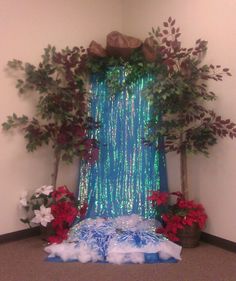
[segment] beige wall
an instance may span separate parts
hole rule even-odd
[[[1,101],[0,108],[0,124],[4,121],[6,116],[14,112],[21,114],[31,114],[33,108],[32,104],[33,100],[18,95],[14,85],[15,80],[9,77],[4,70],[8,60],[16,58],[33,63],[37,63],[40,59],[43,48],[50,44],[54,45],[59,49],[68,46],[72,47],[82,45],[87,47],[91,40],[94,39],[101,43],[105,43],[105,35],[113,30],[122,30],[122,6],[120,0],[45,0],[1,0],[0,17],[0,34],[1,38],[0,51],[0,97]],[[19,132],[8,134],[4,133],[0,129],[0,149],[1,153],[0,170],[1,179],[0,190],[1,199],[0,208],[0,234],[7,233],[27,227],[19,221],[19,215],[18,202],[19,196],[23,189],[31,190],[44,184],[50,183],[50,174],[52,170],[52,160],[51,151],[47,148],[43,148],[31,154],[26,152],[25,147],[25,142],[22,136]],[[75,162],[75,165],[67,166],[63,166],[60,173],[58,184],[67,184],[71,189],[75,188],[75,184],[77,179],[77,167]]]
[[[159,25],[170,16],[175,18],[182,31],[182,41],[188,47],[192,46],[196,39],[201,38],[207,40],[209,44],[208,54],[205,60],[206,63],[219,64],[229,67],[233,76],[232,78],[227,78],[222,82],[215,83],[212,86],[218,96],[217,102],[213,105],[215,110],[225,117],[229,117],[236,122],[236,112],[235,108],[236,100],[236,54],[235,50],[236,40],[236,20],[235,16],[236,6],[236,0],[200,0],[196,1],[180,0],[148,0],[144,1],[140,0],[124,0],[124,28],[127,33],[133,35],[143,38],[147,35],[151,28]],[[214,147],[210,151],[210,157],[206,158],[201,156],[193,156],[189,158],[189,181],[192,193],[192,198],[200,201],[205,207],[209,217],[206,232],[232,241],[236,241],[236,206],[235,202],[236,194],[235,173],[236,151],[236,141],[228,140],[220,140],[219,144]],[[170,187],[172,190],[177,189],[179,185],[178,176],[178,159],[173,155],[168,155],[168,167]]]
[[[0,90],[1,99],[0,122],[4,122],[5,116],[12,112],[32,114],[32,100],[18,96],[12,79],[3,71],[8,60],[14,58],[37,63],[44,47],[49,43],[55,45],[59,48],[66,46],[82,45],[87,46],[92,38],[101,43],[105,43],[105,35],[112,30],[119,30],[142,39],[146,37],[151,28],[159,25],[169,16],[175,18],[182,31],[182,42],[190,47],[197,38],[207,39],[209,43],[209,49],[206,62],[230,67],[233,77],[226,78],[224,82],[212,85],[219,98],[213,107],[224,116],[229,117],[236,122],[236,111],[234,110],[236,77],[236,53],[234,49],[236,42],[236,21],[234,15],[236,8],[236,0],[200,0],[196,1],[178,0],[112,0],[47,0],[2,0],[0,12],[1,57],[0,62]],[[236,206],[235,202],[236,192],[234,170],[234,164],[236,156],[236,142],[229,140],[221,140],[218,145],[211,149],[211,154],[208,159],[200,156],[189,157],[189,179],[192,192],[192,198],[199,200],[206,208],[209,218],[206,232],[231,240],[236,242],[236,221],[234,217]],[[1,177],[0,234],[26,228],[19,221],[18,198],[23,189],[31,190],[50,181],[52,158],[48,148],[43,148],[32,154],[26,153],[24,140],[18,132],[7,134],[0,132],[1,161],[0,165]],[[179,175],[178,158],[173,154],[168,156],[169,181],[171,190],[177,189],[179,185]],[[75,188],[77,170],[76,163],[71,166],[62,166],[59,179],[59,183]]]

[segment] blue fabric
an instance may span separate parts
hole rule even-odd
[[[145,253],[145,263],[151,264],[160,263],[177,263],[177,260],[174,258],[170,258],[166,260],[161,259],[158,254],[150,253]],[[46,261],[51,262],[64,262],[60,257],[48,257],[47,256]],[[78,262],[78,260],[74,259],[70,259],[72,260],[66,261],[67,262]],[[109,263],[105,261],[102,262],[100,261],[96,263]]]
[[[129,244],[129,249],[132,248],[139,249],[142,253],[142,248],[146,246],[152,247],[157,245],[161,242],[166,240],[161,235],[157,235],[154,231],[156,225],[154,226],[152,221],[148,221],[137,217],[132,216],[130,217],[120,217],[116,220],[117,219],[110,219],[101,221],[99,220],[93,220],[87,219],[72,227],[69,234],[68,242],[75,242],[78,247],[85,242],[93,250],[98,253],[102,260],[106,260],[107,253],[108,251],[108,247],[112,248],[114,244],[114,246],[119,245],[121,250]]]
[[[167,240],[163,235],[154,233],[157,223],[155,220],[147,220],[135,215],[114,218],[106,219],[99,218],[95,219],[86,219],[75,225],[71,228],[67,239],[62,246],[51,245],[45,248],[51,256],[48,259],[48,261],[58,262],[63,261],[75,262],[74,261],[88,262],[92,261],[97,262],[107,262],[120,264],[125,263],[148,263],[177,262],[179,255],[179,248],[174,243]]]
[[[142,79],[130,88],[131,93],[126,91],[119,93],[112,97],[104,81],[99,81],[97,76],[93,76],[92,81],[91,114],[101,125],[99,129],[92,133],[92,137],[98,139],[100,151],[98,162],[90,167],[84,163],[82,163],[79,185],[79,196],[80,201],[87,199],[89,207],[88,208],[87,217],[91,218],[102,217],[115,217],[123,215],[136,214],[140,215],[146,218],[153,218],[155,215],[150,202],[146,201],[150,190],[156,190],[167,191],[167,180],[166,171],[165,154],[157,152],[155,146],[146,146],[143,142],[146,136],[147,124],[152,116],[152,109],[145,98],[142,94],[143,89],[151,79],[147,77]],[[121,81],[125,78],[125,73],[121,71],[120,77]]]

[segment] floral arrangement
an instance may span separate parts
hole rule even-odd
[[[156,212],[160,214],[160,217],[163,223],[163,227],[156,228],[156,233],[161,233],[172,241],[178,241],[180,240],[178,236],[178,231],[183,229],[187,226],[193,226],[195,223],[202,230],[205,226],[207,216],[205,212],[204,208],[201,204],[197,203],[192,200],[186,200],[181,192],[172,192],[172,193],[156,191],[152,191],[152,194],[148,198],[152,203],[153,208],[155,208]],[[174,195],[176,200],[173,204],[169,203],[171,195]]]
[[[67,235],[70,227],[78,216],[78,218],[83,219],[85,216],[87,208],[87,203],[85,202],[79,210],[78,203],[73,193],[69,191],[66,186],[61,186],[54,189],[52,185],[48,186],[45,185],[37,189],[29,199],[27,192],[24,192],[20,198],[20,203],[22,207],[26,210],[27,216],[26,218],[22,218],[21,221],[28,224],[30,228],[32,223],[38,224],[45,228],[50,228],[50,234],[47,240],[50,243],[60,243],[67,238]]]

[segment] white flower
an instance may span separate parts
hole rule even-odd
[[[34,195],[36,196],[34,197],[39,197],[41,193],[42,194],[49,195],[53,190],[53,186],[49,185],[51,186],[48,186],[44,185],[37,189],[36,190]]]
[[[20,197],[20,203],[23,207],[27,207],[28,206],[27,197],[28,194],[27,191],[23,191]]]
[[[45,227],[46,227],[46,225],[54,219],[53,215],[51,213],[51,208],[47,208],[43,205],[41,205],[40,208],[40,210],[34,210],[35,216],[31,221],[31,222],[35,223],[39,223]]]

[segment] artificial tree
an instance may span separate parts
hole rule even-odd
[[[47,144],[51,141],[55,156],[55,162],[52,182],[55,186],[59,160],[71,161],[75,156],[80,155],[91,161],[97,158],[98,150],[96,140],[89,138],[87,133],[89,129],[99,126],[88,114],[87,102],[86,77],[94,73],[99,74],[107,83],[112,93],[126,89],[140,78],[147,74],[152,76],[152,80],[144,90],[144,94],[154,108],[153,117],[149,124],[151,134],[145,144],[153,143],[162,136],[165,140],[164,145],[166,152],[174,151],[180,154],[181,172],[181,187],[186,199],[188,199],[187,166],[187,152],[208,154],[209,147],[217,143],[217,137],[236,137],[236,125],[228,119],[224,120],[204,103],[216,99],[216,95],[208,89],[207,80],[222,81],[223,75],[231,76],[228,68],[223,68],[219,65],[207,65],[202,63],[204,57],[207,50],[207,42],[198,38],[193,48],[183,48],[179,39],[181,32],[175,25],[175,20],[170,17],[164,24],[163,28],[152,29],[150,36],[143,42],[134,38],[117,33],[112,33],[107,36],[108,39],[115,36],[117,46],[111,46],[111,40],[107,40],[107,50],[92,40],[87,53],[84,48],[65,49],[57,53],[55,47],[47,47],[41,61],[37,67],[30,64],[24,64],[20,61],[16,60],[9,62],[9,67],[23,72],[25,76],[24,80],[19,79],[17,83],[20,93],[35,90],[39,95],[37,107],[37,116],[31,120],[25,116],[19,117],[15,114],[9,116],[7,122],[3,123],[3,128],[7,130],[13,127],[22,126],[27,140],[27,150],[32,151],[43,144]],[[123,66],[126,76],[122,86],[117,71]],[[158,148],[163,150],[163,142],[159,142]],[[133,48],[131,41],[140,43]]]
[[[207,42],[200,39],[197,40],[193,48],[186,48],[182,47],[179,38],[181,34],[179,29],[175,25],[175,20],[170,17],[164,24],[163,28],[152,29],[150,33],[150,37],[157,52],[157,62],[165,66],[145,91],[145,95],[149,99],[156,111],[153,120],[150,121],[151,133],[149,139],[152,142],[160,137],[164,137],[165,141],[164,146],[166,152],[174,151],[180,154],[181,184],[181,188],[185,198],[188,199],[189,195],[187,177],[187,153],[201,153],[208,156],[210,146],[215,145],[218,137],[225,137],[236,138],[236,124],[227,119],[223,119],[207,106],[207,102],[212,101],[216,99],[216,94],[208,89],[207,80],[222,81],[224,75],[231,76],[228,68],[223,68],[219,65],[211,65],[203,64],[202,62],[207,50]],[[162,144],[161,142],[158,149],[163,149]]]
[[[67,48],[57,52],[55,47],[49,45],[44,51],[41,62],[37,66],[17,60],[9,61],[8,67],[18,72],[23,72],[25,78],[17,80],[16,86],[21,94],[28,92],[37,94],[36,114],[32,119],[24,115],[19,117],[15,113],[7,117],[7,121],[2,124],[4,130],[20,127],[27,142],[26,148],[30,153],[45,144],[51,144],[55,159],[53,167],[52,180],[52,185],[56,187],[59,164],[61,159],[69,163],[73,161],[74,157],[79,156],[91,162],[97,158],[98,152],[97,141],[88,136],[88,131],[97,127],[98,124],[88,115],[88,96],[87,96],[85,68],[86,52],[83,47],[75,47],[72,49]]]

